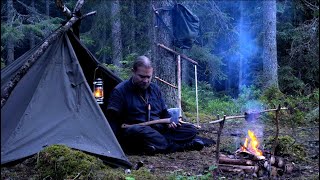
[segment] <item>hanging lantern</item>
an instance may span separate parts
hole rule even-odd
[[[103,104],[104,95],[103,88],[103,82],[101,78],[97,78],[93,83],[93,89],[94,89],[93,93],[96,100],[98,104]]]

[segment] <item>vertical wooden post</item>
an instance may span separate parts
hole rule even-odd
[[[272,150],[272,155],[276,154],[275,153],[276,146],[278,145],[278,141],[279,127],[279,119],[278,121],[279,117],[279,113],[281,108],[280,104],[279,104],[275,113],[276,113],[275,115],[276,131],[275,137]]]
[[[226,120],[226,115],[224,115],[223,120],[224,121],[219,122],[219,127],[217,140],[216,149],[216,159],[217,163],[219,161],[220,147],[220,139],[221,135],[225,120]]]
[[[199,110],[198,105],[198,94],[197,79],[197,65],[194,65],[195,69],[195,81],[196,95],[196,104],[197,118],[197,126],[200,126],[199,121],[199,112],[198,108]]]
[[[178,92],[178,103],[179,113],[179,117],[183,116],[182,115],[181,99],[181,59],[180,55],[177,55],[177,76]]]

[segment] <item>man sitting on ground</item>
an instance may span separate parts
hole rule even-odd
[[[151,81],[153,73],[153,68],[148,57],[144,56],[140,56],[134,61],[132,72],[132,77],[128,80],[122,82],[115,87],[110,96],[107,109],[107,117],[110,122],[111,126],[124,150],[128,153],[145,153],[149,154],[160,153],[166,153],[189,150],[201,150],[204,146],[203,141],[195,137],[199,131],[191,124],[183,124],[172,122],[168,124],[138,125],[131,126],[127,128],[120,128],[122,123],[129,124],[134,124],[166,118],[171,118],[170,114],[167,109],[165,104],[159,87]]]

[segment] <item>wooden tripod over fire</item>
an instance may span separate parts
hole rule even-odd
[[[273,144],[272,153],[273,155],[275,151],[275,149],[278,143],[279,126],[278,122],[280,109],[281,110],[285,110],[289,109],[287,107],[281,108],[280,104],[279,103],[278,108],[274,109],[269,109],[257,112],[245,112],[244,115],[233,116],[229,116],[223,115],[225,116],[221,119],[219,119],[219,115],[217,115],[218,120],[212,121],[208,123],[212,124],[219,123],[219,127],[217,140],[216,149],[216,159],[218,162],[220,150],[219,148],[220,144],[220,139],[225,120],[244,118],[247,121],[251,121],[257,117],[257,115],[261,114],[262,113],[275,111],[276,115],[275,118],[276,128],[275,143]]]

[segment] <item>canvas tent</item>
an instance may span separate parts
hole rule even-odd
[[[47,146],[55,144],[62,144],[75,149],[97,155],[107,162],[118,166],[127,167],[131,167],[131,165],[121,148],[107,120],[103,111],[106,105],[106,100],[111,91],[121,80],[98,62],[88,49],[86,49],[72,31],[69,31],[64,33],[54,41],[38,59],[18,83],[4,105],[1,109],[1,164],[7,163],[24,158],[37,153]],[[37,49],[43,43],[39,43],[39,45],[27,52],[5,68],[1,70],[1,91],[19,69]],[[98,67],[95,77],[101,77],[104,81],[105,103],[101,105],[97,104],[92,94],[92,86],[94,78],[94,71]]]

